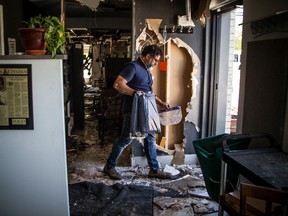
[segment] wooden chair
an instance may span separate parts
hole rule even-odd
[[[120,135],[121,130],[122,126],[122,114],[121,116],[122,100],[123,96],[117,91],[113,88],[103,88],[101,89],[100,102],[100,112],[98,115],[98,124],[99,138],[102,146],[104,143],[105,133],[117,130],[119,135]]]
[[[265,187],[248,184],[241,183],[240,187],[240,191],[236,191],[229,193],[225,194],[224,198],[227,206],[231,208],[227,211],[232,215],[250,216],[275,215],[288,215],[287,211],[288,205],[288,191],[286,191]]]

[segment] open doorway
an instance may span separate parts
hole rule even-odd
[[[231,115],[230,114],[231,118],[230,125],[228,120],[227,123],[226,128],[228,133],[235,133],[237,128],[238,110],[239,94],[240,82],[241,60],[242,37],[242,27],[241,23],[243,22],[243,7],[238,7],[232,12],[235,16],[234,35],[233,40],[234,44],[233,55],[232,79],[232,83],[231,88],[232,86],[231,103],[231,107],[230,111]],[[229,116],[227,116],[228,118],[229,120]]]
[[[225,12],[220,13],[215,16],[215,38],[214,42],[215,54],[214,74],[213,91],[212,108],[211,113],[212,117],[210,131],[211,135],[225,133],[235,133],[237,129],[238,104],[239,96],[239,89],[241,65],[241,52],[242,30],[242,26],[243,8],[242,6],[234,6],[232,10],[228,10]]]

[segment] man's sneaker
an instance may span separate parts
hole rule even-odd
[[[108,169],[107,164],[106,164],[103,170],[103,172],[111,178],[111,179],[120,180],[122,179],[122,177],[114,168]]]
[[[172,179],[172,175],[169,173],[164,172],[160,170],[156,171],[156,172],[152,170],[151,169],[148,175],[149,178],[153,178],[168,179]]]

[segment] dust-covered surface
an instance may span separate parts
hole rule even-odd
[[[163,215],[167,216],[178,215],[203,215],[218,211],[218,204],[210,199],[207,193],[201,170],[199,166],[195,165],[179,165],[175,166],[167,165],[171,168],[177,170],[177,179],[169,180],[163,180],[147,177],[149,171],[148,167],[131,167],[130,158],[131,148],[126,148],[120,158],[118,165],[117,170],[123,176],[123,180],[112,180],[105,176],[102,171],[113,144],[117,137],[117,133],[107,131],[104,146],[101,146],[98,137],[96,112],[89,100],[85,99],[85,129],[80,131],[73,131],[72,136],[68,138],[67,151],[69,188],[70,211],[71,216],[108,215],[112,216],[115,215]]]

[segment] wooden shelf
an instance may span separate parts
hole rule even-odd
[[[288,32],[288,10],[284,10],[286,11],[279,11],[272,15],[264,17],[258,19],[245,22],[239,25],[241,25],[250,24],[251,30],[255,38],[267,34],[277,32]]]

